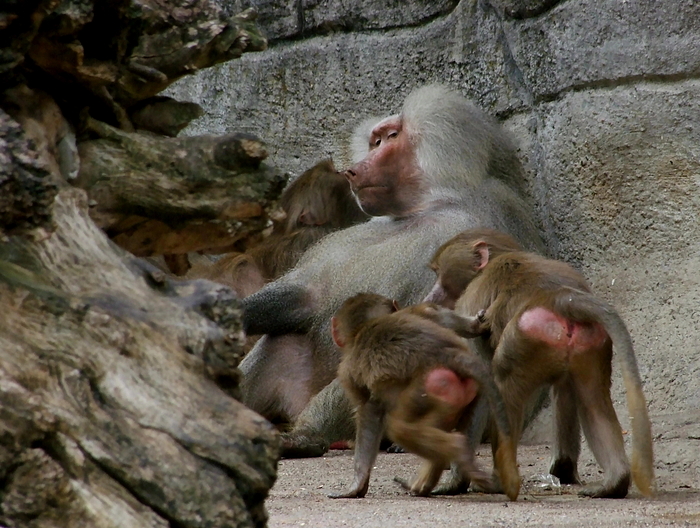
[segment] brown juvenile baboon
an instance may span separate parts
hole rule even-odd
[[[606,475],[602,484],[584,489],[581,494],[594,497],[622,498],[627,495],[630,482],[630,465],[625,453],[622,432],[610,397],[612,348],[614,343],[622,368],[633,432],[631,473],[636,485],[645,496],[651,494],[653,485],[653,459],[651,429],[642,388],[642,384],[630,336],[624,323],[612,306],[594,296],[584,278],[568,264],[522,251],[516,241],[507,235],[486,229],[465,231],[444,244],[436,253],[431,264],[438,276],[435,288],[427,298],[451,306],[460,314],[474,314],[483,310],[489,331],[487,339],[492,355],[492,369],[506,405],[514,438],[518,438],[522,429],[524,405],[540,386],[552,384],[555,407],[555,454],[549,471],[564,483],[579,483],[577,464],[580,448],[580,421],[589,446]]]
[[[295,427],[286,437],[285,447],[296,448],[296,454],[319,455],[334,441],[351,439],[355,432],[349,403],[335,377],[341,354],[330,338],[330,318],[345,299],[360,291],[380,292],[406,306],[421,301],[434,281],[427,265],[438,246],[462,230],[482,224],[510,232],[529,249],[542,248],[525,196],[523,171],[510,140],[497,123],[458,94],[442,86],[433,85],[417,89],[406,98],[400,113],[360,128],[362,148],[354,154],[358,163],[345,173],[361,208],[376,219],[327,235],[307,251],[294,269],[244,300],[244,326],[250,334],[266,334],[241,363],[243,402],[270,420],[294,422]]]
[[[245,297],[259,290],[267,282],[275,279],[295,266],[303,252],[324,236],[334,231],[366,221],[368,217],[360,208],[353,196],[344,174],[336,171],[332,160],[328,159],[320,162],[291,182],[281,195],[279,201],[279,211],[273,220],[273,231],[260,244],[243,253],[234,253],[220,257],[205,273],[205,278],[230,286],[240,297]]]
[[[353,196],[343,172],[337,172],[331,158],[322,161],[303,173],[289,184],[279,199],[279,206],[285,212],[285,217],[278,222],[282,225],[281,233],[292,233],[296,229],[306,226],[322,226],[329,230],[336,230],[348,227],[368,220],[368,215],[362,211]]]
[[[494,463],[505,493],[513,500],[517,498],[520,482],[515,456],[515,444],[511,438],[502,400],[490,374],[488,364],[473,353],[455,331],[466,337],[478,336],[483,330],[478,317],[462,318],[449,310],[427,303],[400,310],[394,301],[377,294],[362,293],[349,298],[340,308],[332,320],[332,335],[335,342],[344,351],[337,376],[356,407],[355,477],[349,491],[331,496],[335,498],[362,498],[367,492],[371,467],[375,460],[384,431],[391,440],[426,459],[419,473],[411,484],[400,482],[414,494],[425,496],[435,487],[444,469],[452,462],[482,488],[493,491],[497,489],[488,476],[477,466],[471,445],[459,430],[465,427],[475,407],[474,399],[483,394],[488,402],[498,427],[499,446],[494,455]]]

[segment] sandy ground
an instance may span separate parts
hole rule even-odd
[[[309,528],[357,527],[370,528],[464,526],[486,527],[499,526],[537,527],[556,526],[588,527],[667,526],[700,526],[700,425],[694,416],[678,415],[654,421],[657,494],[652,498],[643,498],[634,487],[625,500],[578,498],[579,486],[563,486],[553,489],[543,489],[542,475],[546,474],[551,451],[547,445],[522,445],[519,449],[519,464],[524,484],[517,502],[509,502],[504,495],[489,496],[477,493],[454,497],[438,497],[420,498],[410,496],[393,481],[394,476],[409,478],[417,469],[419,460],[412,454],[380,454],[373,470],[369,491],[365,499],[328,499],[327,493],[347,488],[352,478],[353,451],[333,451],[320,459],[280,460],[278,479],[267,501],[270,528],[295,526]],[[585,483],[600,479],[600,470],[585,448],[578,468]],[[479,461],[485,467],[490,467],[490,447],[483,445],[479,452]]]

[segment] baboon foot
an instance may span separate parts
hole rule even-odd
[[[594,498],[625,498],[628,492],[630,481],[630,476],[628,472],[620,478],[613,482],[604,481],[601,485],[593,485],[585,488],[579,492],[579,495]]]
[[[329,443],[320,438],[315,438],[305,435],[290,433],[281,433],[281,441],[280,456],[283,458],[310,458],[323,456],[329,449]]]
[[[577,462],[569,458],[561,458],[553,461],[550,467],[549,473],[559,478],[561,484],[581,484],[577,469]]]

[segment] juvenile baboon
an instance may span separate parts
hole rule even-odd
[[[350,498],[363,497],[367,492],[371,468],[375,460],[383,434],[425,460],[417,478],[411,484],[401,483],[414,494],[427,496],[435,486],[444,470],[452,461],[481,488],[493,491],[497,489],[487,474],[478,467],[470,443],[459,430],[465,428],[475,407],[475,399],[483,395],[487,400],[498,427],[499,449],[494,454],[494,462],[506,494],[513,500],[517,498],[520,482],[515,456],[515,443],[511,440],[508,422],[500,395],[490,374],[488,364],[469,349],[465,340],[460,338],[455,331],[466,337],[481,335],[483,330],[478,317],[462,318],[449,310],[427,303],[400,310],[394,301],[377,294],[361,293],[350,298],[342,305],[332,320],[332,334],[335,342],[343,351],[338,373],[339,380],[356,407],[355,478],[349,490],[331,497]]]
[[[330,318],[344,300],[360,291],[373,291],[397,300],[402,305],[414,304],[424,297],[433,281],[427,264],[438,246],[462,230],[482,224],[510,232],[528,248],[537,250],[542,248],[524,192],[523,170],[509,139],[497,123],[457,93],[434,84],[415,90],[407,97],[400,113],[376,122],[374,127],[360,126],[364,147],[354,154],[359,162],[345,173],[360,207],[376,219],[327,235],[304,254],[294,269],[244,300],[244,326],[249,333],[265,335],[241,363],[243,400],[247,405],[271,420],[297,423],[284,444],[298,454],[317,455],[323,453],[331,442],[352,439],[354,426],[349,405],[335,377],[341,354],[330,338]]]
[[[267,282],[275,279],[295,266],[303,252],[324,236],[334,231],[366,221],[368,217],[356,203],[344,174],[337,172],[332,161],[328,159],[320,162],[293,180],[280,196],[278,212],[273,219],[273,231],[260,244],[243,253],[234,253],[223,256],[204,272],[204,278],[228,285],[241,297],[245,297],[259,290]]]
[[[622,368],[633,432],[631,473],[636,485],[645,496],[651,494],[653,485],[653,459],[651,429],[637,363],[629,333],[624,323],[612,306],[594,295],[583,277],[568,264],[523,251],[511,236],[485,229],[465,231],[444,244],[436,253],[430,265],[439,277],[428,299],[454,307],[458,314],[475,314],[483,310],[489,331],[486,339],[492,355],[492,369],[506,405],[514,438],[518,438],[522,429],[525,403],[539,387],[552,384],[556,418],[554,457],[549,471],[565,483],[579,483],[577,464],[580,448],[580,425],[595,457],[606,474],[602,484],[586,488],[580,493],[593,497],[621,498],[627,495],[630,482],[630,465],[625,453],[622,432],[610,396],[613,343]],[[491,444],[497,446],[497,437]]]

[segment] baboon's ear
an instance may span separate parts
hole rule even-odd
[[[338,321],[336,317],[332,317],[331,322],[331,328],[332,338],[334,342],[339,348],[342,348],[346,345],[340,334],[339,325]]]
[[[490,250],[488,244],[484,241],[477,241],[474,246],[475,255],[477,256],[475,270],[481,270],[488,264],[490,256]]]

